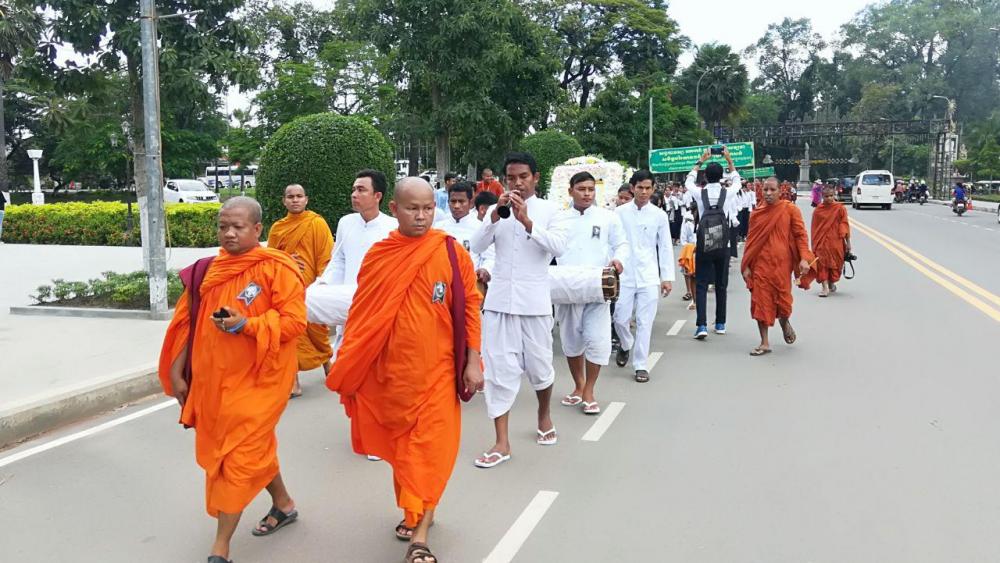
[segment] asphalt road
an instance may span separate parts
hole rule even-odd
[[[560,443],[552,448],[533,444],[533,397],[523,390],[512,416],[513,460],[493,470],[474,469],[471,461],[491,443],[492,430],[480,399],[465,407],[461,455],[431,534],[432,549],[446,562],[588,562],[619,561],[742,563],[1000,561],[1000,488],[995,485],[1000,469],[1000,385],[991,355],[1000,335],[1000,229],[995,215],[973,214],[957,219],[943,206],[901,205],[891,211],[851,210],[858,273],[828,300],[797,289],[794,322],[800,341],[757,359],[747,355],[757,340],[746,293],[733,270],[728,335],[692,341],[694,316],[676,294],[661,302],[651,350],[661,353],[648,384],[634,384],[627,369],[606,368],[597,390],[606,413],[611,402],[623,403],[616,419],[586,417],[573,409],[554,405]],[[203,478],[193,459],[193,435],[177,427],[175,405],[129,420],[121,418],[165,401],[160,397],[0,453],[0,543],[3,560],[41,562],[204,562],[215,524],[203,511]],[[383,562],[400,560],[405,546],[391,535],[400,515],[394,506],[389,467],[351,454],[346,417],[317,374],[304,375],[306,395],[290,404],[278,430],[283,473],[302,514],[299,522],[268,539],[250,537],[251,523],[269,508],[264,494],[249,508],[233,545],[236,562]],[[95,426],[125,420],[121,424],[14,461],[10,457]],[[569,391],[568,371],[557,350],[557,397]]]

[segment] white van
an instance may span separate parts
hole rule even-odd
[[[866,170],[857,175],[852,195],[852,207],[858,209],[863,205],[877,205],[885,209],[892,209],[894,180],[892,173],[886,170]]]

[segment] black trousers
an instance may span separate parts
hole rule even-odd
[[[720,324],[726,323],[727,292],[729,272],[729,253],[721,252],[714,256],[705,256],[699,253],[695,254],[696,268],[696,300],[697,318],[696,325],[701,326],[707,326],[707,297],[709,284],[714,284],[716,301],[715,323]]]
[[[751,209],[743,209],[738,212],[739,230],[739,236],[744,239],[747,237],[749,228],[750,217]]]
[[[738,228],[732,228],[732,226],[729,230],[730,246],[730,255],[733,259],[738,257]]]

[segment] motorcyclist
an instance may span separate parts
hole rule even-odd
[[[963,182],[958,182],[953,189],[952,196],[953,194],[953,209],[959,201],[965,202],[967,205],[968,200]]]

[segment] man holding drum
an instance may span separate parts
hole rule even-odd
[[[659,297],[669,295],[675,278],[674,255],[667,214],[661,209],[649,203],[653,193],[653,176],[649,170],[639,170],[634,173],[631,179],[635,196],[632,202],[616,208],[616,213],[623,223],[629,244],[630,256],[630,266],[624,273],[621,284],[621,291],[615,314],[615,327],[620,339],[620,346],[616,359],[617,366],[623,367],[628,363],[629,355],[632,350],[632,363],[635,370],[635,380],[641,383],[649,381],[647,362],[653,323],[657,312]],[[629,325],[634,311],[636,321],[636,333],[634,338]]]
[[[620,275],[629,256],[629,246],[621,221],[614,212],[594,205],[596,190],[596,180],[589,172],[580,172],[571,177],[569,194],[573,201],[571,208],[561,212],[569,226],[569,236],[566,253],[556,259],[559,266],[592,267],[599,273],[608,266]],[[561,341],[575,385],[573,392],[562,399],[561,404],[565,406],[581,405],[584,413],[590,415],[600,414],[601,409],[593,394],[601,367],[608,364],[611,356],[611,303],[602,301],[594,303],[556,304],[555,317],[559,324]]]

